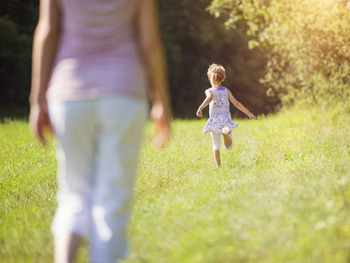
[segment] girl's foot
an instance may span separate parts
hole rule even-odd
[[[221,167],[221,163],[220,152],[219,150],[214,150],[214,155],[215,161],[217,165],[217,167],[221,168],[219,167]]]
[[[222,128],[221,132],[222,130],[222,134],[227,135],[230,133],[230,128],[229,127],[226,127]]]
[[[230,150],[232,147],[232,138],[231,140],[230,135],[231,131],[229,127],[225,127],[222,129],[222,133],[224,141],[225,148],[226,150]]]

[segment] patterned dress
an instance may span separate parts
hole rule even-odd
[[[212,94],[212,100],[209,105],[209,118],[206,124],[203,129],[203,135],[210,132],[221,133],[222,128],[229,127],[231,131],[239,125],[231,121],[231,115],[229,110],[229,106],[228,91],[225,87],[221,87],[217,88],[212,88],[208,89]]]

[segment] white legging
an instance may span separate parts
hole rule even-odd
[[[90,261],[95,262],[114,262],[123,257],[127,250],[126,239],[126,227],[129,216],[130,203],[136,171],[138,153],[141,140],[143,127],[147,119],[147,103],[142,100],[117,95],[95,100],[63,102],[49,101],[49,112],[57,140],[58,178],[59,187],[58,198],[58,206],[52,226],[52,231],[54,235],[70,233],[88,238],[90,247]]]
[[[221,144],[221,140],[222,134],[220,133],[211,132],[211,135],[213,143],[213,150],[220,150]],[[225,146],[225,144],[224,144],[224,148],[227,150],[231,150],[233,148],[232,137],[232,133],[230,132],[229,136],[231,140],[231,145],[228,147]]]

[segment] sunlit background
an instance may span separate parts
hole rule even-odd
[[[210,86],[206,76],[208,65],[214,62],[224,65],[227,71],[227,78],[224,83],[240,101],[256,114],[275,112],[283,106],[302,100],[310,104],[327,105],[333,102],[342,102],[346,108],[349,104],[349,35],[350,29],[349,2],[342,0],[245,0],[241,1],[223,0],[199,0],[194,4],[188,0],[161,0],[159,4],[161,30],[167,53],[172,102],[175,118],[195,118],[196,109],[204,97],[204,90]],[[25,113],[28,106],[28,97],[30,86],[31,56],[32,34],[37,21],[38,11],[38,0],[2,1],[0,9],[0,100],[2,114],[23,108]],[[233,110],[233,116],[244,117],[240,112]]]

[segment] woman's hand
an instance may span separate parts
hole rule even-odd
[[[199,108],[197,111],[196,115],[200,118],[202,118],[203,117],[202,110]]]
[[[30,129],[35,138],[39,140],[39,141],[43,146],[47,146],[47,141],[45,137],[45,133],[47,130],[52,134],[53,134],[53,130],[51,124],[46,104],[42,105],[36,104],[35,105],[31,105],[30,112],[29,121]]]
[[[170,126],[170,120],[166,117],[171,115],[169,114],[171,113],[166,113],[166,111],[163,105],[160,101],[158,101],[154,103],[153,102],[150,114],[151,119],[154,123],[155,127],[155,136],[153,140],[153,143],[155,147],[159,149],[164,147],[166,145],[170,138],[171,129]]]

